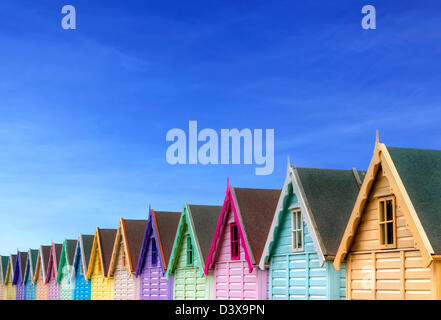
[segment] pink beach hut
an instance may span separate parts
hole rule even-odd
[[[268,269],[260,270],[258,266],[280,194],[281,190],[262,189],[236,188],[227,184],[226,194],[204,271],[207,276],[212,270],[214,278],[214,299],[230,300],[234,299],[241,300],[268,300]]]

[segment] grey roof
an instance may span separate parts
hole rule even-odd
[[[51,250],[51,246],[47,246],[43,245],[41,247],[42,258],[41,256],[41,264],[43,264],[39,267],[42,268],[43,272],[43,274],[46,274],[47,268],[48,268],[49,258]]]
[[[237,206],[241,216],[243,224],[243,230],[246,235],[250,248],[247,248],[252,252],[254,259],[254,263],[258,263],[260,260],[274,215],[280,195],[282,189],[264,189],[244,188],[230,187],[235,196]]]
[[[109,270],[111,257],[112,257],[113,245],[114,244],[117,231],[117,229],[106,229],[96,228],[98,229],[101,251],[101,255],[103,263],[103,271],[104,275],[107,275]]]
[[[441,150],[434,150],[405,148],[387,147],[389,153],[419,218],[433,248],[436,254],[441,254],[441,155]]]
[[[205,267],[205,263],[207,259],[218,221],[222,208],[222,206],[196,205],[192,205],[188,204],[189,209],[189,215],[194,227],[194,231],[196,240],[199,244],[201,251],[202,257],[203,269]]]
[[[0,278],[1,276],[0,280],[4,283],[6,276],[7,270],[9,259],[9,257],[7,256],[1,256],[1,271],[2,275],[1,273]]]
[[[319,169],[313,168],[306,168],[292,167],[296,170],[300,183],[305,195],[305,201],[309,207],[312,218],[317,228],[318,233],[326,250],[325,254],[329,256],[335,256],[338,250],[339,244],[343,235],[357,197],[359,192],[359,186],[352,170]],[[365,176],[366,171],[357,171],[362,183]]]
[[[11,281],[12,281],[16,266],[17,259],[17,255],[13,254],[11,255],[10,256],[11,269],[10,273],[11,277]]]
[[[82,258],[85,264],[85,270],[88,270],[88,268],[91,252],[93,244],[94,236],[95,235],[80,235],[81,240],[80,240],[82,245],[81,250],[82,250],[81,253]]]
[[[63,245],[58,243],[55,243],[54,246],[55,253],[54,262],[57,269],[60,261],[61,253]]]
[[[77,244],[77,240],[65,240],[65,247],[67,260],[69,265],[72,266],[75,255],[75,249]]]
[[[30,267],[31,267],[30,274],[29,272],[30,278],[31,279],[33,279],[35,273],[36,265],[38,257],[38,250],[36,249],[30,249],[28,252],[27,268]]]
[[[24,279],[26,265],[28,258],[28,252],[19,252],[19,258],[18,263],[19,261],[19,266],[21,278],[22,282]]]

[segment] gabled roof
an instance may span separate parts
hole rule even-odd
[[[221,206],[199,205],[193,205],[185,203],[181,214],[176,236],[175,237],[172,252],[169,260],[169,264],[167,270],[167,277],[173,274],[176,265],[180,254],[179,250],[181,246],[180,245],[184,239],[183,240],[185,225],[188,228],[196,249],[195,256],[196,265],[200,268],[200,272],[203,273],[204,268],[216,227],[219,214],[222,208]]]
[[[116,267],[117,263],[117,255],[120,249],[121,243],[121,238],[124,244],[127,257],[129,261],[129,268],[131,273],[135,273],[141,249],[145,231],[147,223],[147,220],[138,220],[126,219],[120,218],[119,226],[116,234],[108,276],[112,276]]]
[[[80,235],[79,240],[80,238],[81,257],[83,261],[83,270],[88,270],[89,263],[93,242],[94,235]]]
[[[19,280],[21,283],[24,279],[26,265],[28,258],[28,253],[26,252],[18,252],[17,257],[17,261],[14,274],[13,283],[13,284],[17,285]]]
[[[101,256],[102,257],[103,267],[104,274],[107,274],[110,263],[112,252],[114,242],[117,230],[115,229],[103,229],[97,228],[99,236],[99,240]]]
[[[10,263],[9,263],[10,265],[11,279],[13,279],[15,273],[17,260],[17,255],[12,254],[11,256],[10,254]]]
[[[152,210],[154,223],[156,229],[157,235],[158,244],[160,247],[165,269],[167,269],[168,263],[172,249],[174,240],[179,222],[181,212],[174,212],[156,211]]]
[[[41,245],[40,247],[39,254],[37,260],[37,269],[35,274],[34,275],[34,282],[36,282],[39,276],[40,276],[38,271],[42,272],[43,278],[43,282],[47,281],[46,280],[46,273],[48,266],[50,253],[51,251],[51,246],[49,246]]]
[[[63,272],[62,270],[65,264],[67,263],[68,273],[69,271],[69,276],[72,269],[73,262],[75,255],[75,250],[77,242],[77,240],[71,240],[67,239],[63,242],[62,249],[62,250],[60,254],[59,263],[57,269],[57,282],[61,281],[63,276]]]
[[[25,277],[28,272],[29,279],[32,281],[33,281],[36,269],[37,262],[38,258],[39,250],[35,249],[29,249],[28,252],[28,258],[26,263],[25,272]],[[26,281],[24,277],[22,281]]]
[[[85,235],[81,234],[78,238],[75,250],[74,251],[75,253],[73,263],[74,268],[72,268],[71,277],[73,280],[76,274],[75,269],[76,266],[80,267],[81,265],[85,273],[87,273],[90,258],[94,237],[94,235]],[[77,263],[77,259],[81,260]],[[78,252],[79,250],[79,254],[77,254]]]
[[[254,263],[259,263],[264,247],[266,239],[281,191],[280,189],[260,189],[240,188],[232,187],[233,194],[235,197],[237,207],[240,212],[240,216],[243,223],[243,227],[254,259]]]
[[[339,270],[341,265],[350,249],[358,228],[360,221],[379,170],[381,169],[387,178],[396,200],[396,205],[399,206],[406,220],[406,224],[415,240],[415,247],[420,250],[425,266],[429,265],[433,259],[432,255],[441,253],[441,233],[437,228],[441,220],[439,211],[441,202],[437,193],[441,190],[441,180],[438,176],[441,168],[441,151],[431,150],[398,148],[386,147],[383,143],[379,143],[378,135],[370,164],[342,238],[334,262],[335,269]]]
[[[344,231],[360,187],[365,175],[365,171],[349,170],[321,169],[311,168],[301,168],[290,165],[288,160],[288,166],[285,181],[266,242],[264,251],[259,264],[262,270],[268,262],[279,228],[282,213],[289,209],[288,197],[292,194],[297,198],[297,205],[304,213],[303,217],[306,223],[319,258],[320,264],[333,259],[337,251],[340,239]]]
[[[156,244],[162,263],[161,265],[164,272],[166,272],[174,240],[179,223],[181,212],[175,212],[155,211],[150,208],[149,210],[149,214],[143,238],[141,250],[136,269],[136,277],[140,274],[144,266],[145,256],[147,253],[149,246],[149,240],[152,233],[156,240]]]
[[[337,252],[340,240],[342,236],[359,191],[359,186],[353,170],[316,169],[302,168],[296,168],[301,185],[308,205],[316,227],[324,246],[325,255],[334,256]],[[356,171],[361,182],[363,181],[366,171]]]
[[[202,266],[205,267],[205,263],[211,246],[211,242],[213,238],[216,228],[218,218],[220,213],[222,209],[222,206],[194,205],[188,204],[188,210],[189,216],[193,226],[195,234],[195,239],[199,246],[201,254]]]
[[[8,256],[1,256],[0,259],[0,283],[3,284],[4,284],[6,277],[7,270],[8,266],[9,258]]]
[[[45,282],[48,283],[51,277],[51,272],[52,268],[55,268],[55,278],[57,273],[61,255],[63,244],[57,243],[53,243],[50,251],[49,262],[47,267],[46,276]]]
[[[95,258],[99,258],[102,264],[103,276],[107,277],[110,265],[111,257],[112,257],[113,247],[117,231],[117,229],[102,229],[97,227],[96,230],[91,253],[86,280],[90,278],[92,271],[93,265],[91,264]],[[96,257],[96,253],[98,253],[99,257]]]
[[[71,265],[72,267],[75,254],[75,249],[77,244],[77,240],[65,240],[65,247],[67,255],[67,261],[70,267]]]
[[[204,271],[206,275],[212,266],[216,257],[216,250],[220,239],[222,226],[224,222],[224,217],[230,210],[235,216],[235,220],[238,224],[239,228],[239,236],[244,244],[245,257],[248,263],[249,272],[252,272],[254,265],[259,263],[264,248],[267,235],[269,231],[276,207],[281,191],[280,189],[266,189],[244,188],[239,188],[231,186],[228,181],[226,194],[221,212],[219,216],[215,233],[211,245]]]
[[[441,254],[441,150],[434,150],[405,148],[387,147],[389,153],[419,218],[428,237],[435,254]]]

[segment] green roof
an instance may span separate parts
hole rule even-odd
[[[296,167],[300,182],[306,197],[305,201],[309,207],[319,235],[322,240],[326,255],[336,255],[339,245],[349,219],[359,191],[359,186],[352,170],[321,169],[311,168],[302,168]],[[357,171],[359,177],[362,183],[365,176],[366,171]]]
[[[414,149],[406,148],[386,147],[389,153],[419,218],[433,248],[436,254],[441,253],[441,150]]]

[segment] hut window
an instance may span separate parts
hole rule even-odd
[[[193,264],[193,249],[191,241],[191,239],[190,235],[187,235],[186,239],[186,243],[187,261],[187,266],[192,266]]]
[[[383,248],[396,248],[396,228],[395,197],[387,197],[385,198],[380,198],[378,204],[379,202],[379,218],[380,240],[380,246]]]
[[[293,251],[303,251],[303,225],[301,212],[300,210],[296,210],[292,212],[292,243]]]
[[[156,242],[154,238],[152,238],[151,245],[152,246],[151,249],[152,254],[151,259],[151,263],[152,265],[156,265],[157,263],[157,253]]]
[[[231,258],[232,260],[236,260],[240,259],[240,246],[239,241],[238,228],[236,223],[231,223],[230,226],[230,232]]]
[[[122,268],[126,268],[127,267],[126,262],[126,254],[123,244],[121,244],[121,247],[120,247],[122,251]]]
[[[102,270],[101,261],[99,257],[97,258],[98,266],[98,272],[101,273],[102,273]]]

